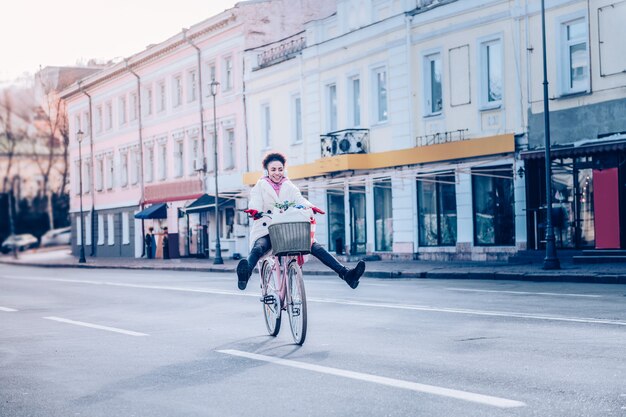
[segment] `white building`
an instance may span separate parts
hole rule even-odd
[[[294,44],[291,39],[248,51],[245,77],[251,170],[243,180],[252,185],[260,175],[260,162],[264,153],[271,149],[287,153],[289,175],[308,195],[309,199],[329,213],[317,226],[317,239],[335,252],[353,254],[377,254],[382,257],[484,259],[503,258],[526,246],[525,197],[524,182],[516,173],[521,166],[515,158],[515,141],[524,141],[526,117],[523,46],[520,42],[520,9],[511,10],[511,1],[410,1],[338,0],[336,14],[307,24],[305,33],[293,36],[305,38],[299,50],[268,60],[269,50],[289,50],[280,44]]]

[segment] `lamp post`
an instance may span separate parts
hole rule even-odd
[[[215,211],[216,233],[216,252],[214,260],[214,264],[223,264],[224,262],[221,255],[220,232],[220,218],[218,204],[219,197],[218,186],[218,163],[217,140],[217,130],[216,107],[216,97],[219,84],[214,78],[210,84],[211,92],[213,99],[213,110],[214,132],[213,140],[214,148],[214,166],[215,188]]]
[[[86,263],[85,254],[84,241],[84,226],[83,209],[83,205],[82,176],[82,146],[81,146],[84,135],[81,129],[76,133],[76,137],[79,145],[79,188],[80,210],[80,221],[81,241],[79,263]]]
[[[10,182],[10,194],[8,199],[9,207],[10,226],[10,230],[11,238],[13,238],[13,245],[12,250],[14,259],[18,259],[18,252],[17,241],[15,237],[16,233],[15,229],[16,217],[17,217],[16,210],[16,201],[15,192],[16,188],[15,184],[17,179],[18,187],[20,178],[17,174]]]
[[[545,16],[545,0],[541,0],[541,13],[542,35],[543,57],[543,90],[544,112],[544,134],[545,156],[546,203],[546,252],[543,264],[543,269],[548,270],[560,269],[560,263],[556,253],[556,246],[554,230],[552,219],[552,183],[550,147],[551,146],[549,114],[546,51]]]

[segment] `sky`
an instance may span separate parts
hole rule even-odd
[[[32,74],[45,66],[69,66],[94,58],[106,61],[117,57],[127,57],[143,50],[150,44],[161,42],[178,33],[185,27],[189,27],[234,6],[236,0],[88,0],[5,0],[0,13],[0,82],[9,82],[23,76],[25,72]]]

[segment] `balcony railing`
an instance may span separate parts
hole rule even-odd
[[[470,129],[459,129],[459,130],[439,132],[432,134],[420,136],[417,136],[415,146],[419,147],[424,146],[439,144],[458,141],[462,141],[468,139],[467,133]]]
[[[306,48],[306,38],[300,33],[268,45],[267,44],[264,50],[257,55],[257,66],[255,70],[270,66],[287,60],[293,57],[302,50]]]
[[[330,157],[343,154],[350,154],[369,153],[369,129],[346,129],[344,130],[332,132],[320,136],[321,140],[321,153],[322,157]]]

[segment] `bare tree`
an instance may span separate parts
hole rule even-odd
[[[0,94],[0,156],[6,159],[7,163],[4,172],[2,183],[2,193],[8,192],[11,182],[11,173],[18,148],[19,141],[25,137],[26,131],[22,125],[20,128],[20,122],[29,117],[18,111],[14,98],[9,89],[4,89]]]

